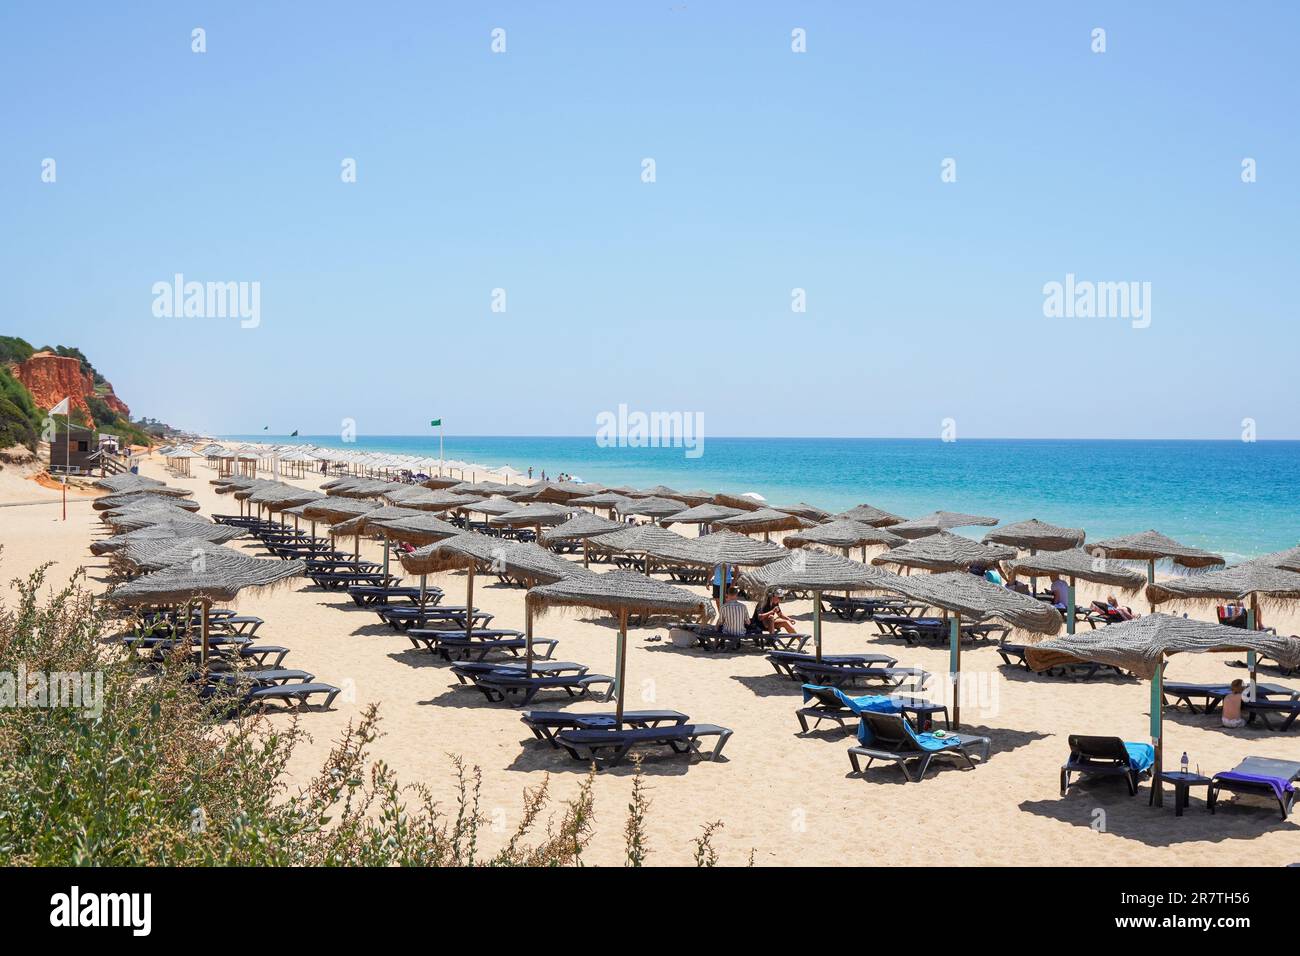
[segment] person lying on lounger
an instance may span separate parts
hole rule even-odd
[[[1222,704],[1222,712],[1221,721],[1223,726],[1229,728],[1240,728],[1245,726],[1246,721],[1242,714],[1242,706],[1245,683],[1240,679],[1234,679],[1230,686],[1231,693],[1224,697]]]
[[[1136,616],[1129,607],[1118,605],[1116,597],[1112,594],[1106,598],[1106,604],[1108,613],[1123,620],[1133,620]]]
[[[781,605],[783,594],[779,589],[768,593],[761,605],[756,608],[751,624],[770,634],[779,629],[791,634],[797,633],[792,621],[784,612]]]

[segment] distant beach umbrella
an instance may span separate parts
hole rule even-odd
[[[677,533],[652,524],[626,526],[621,530],[602,535],[589,541],[589,548],[602,552],[643,558],[642,569],[645,573],[649,573],[651,562],[650,550],[659,547],[670,547],[678,543],[693,540]]]
[[[962,536],[944,532],[938,532],[884,552],[873,559],[872,563],[878,565],[890,564],[902,567],[923,569],[934,572],[965,571],[976,565],[988,567],[1016,557],[1016,548],[983,545]],[[889,530],[896,531],[900,526],[894,526]]]
[[[753,511],[757,510],[765,505],[765,501],[760,498],[751,497],[752,493],[746,493],[738,495],[721,492],[715,494],[712,499],[713,503],[746,511]]]
[[[426,511],[417,511],[412,515],[393,518],[382,518],[370,525],[373,530],[381,534],[390,542],[399,542],[419,546],[465,533],[463,529]]]
[[[892,526],[904,522],[903,518],[880,509],[868,504],[859,504],[853,508],[833,516],[836,519],[850,520],[876,527]]]
[[[628,499],[616,509],[622,514],[648,517],[657,519],[678,513],[683,509],[684,505],[683,501],[655,496]]]
[[[796,515],[789,514],[770,508],[761,508],[754,511],[747,512],[713,522],[714,528],[745,534],[763,533],[766,539],[771,532],[792,531],[814,527],[814,522]]]
[[[539,502],[562,503],[594,493],[595,487],[579,486],[576,490],[571,486],[567,487],[556,482],[540,481],[530,485],[510,486],[508,496],[512,500],[522,502]]]
[[[94,487],[107,490],[111,492],[123,492],[137,490],[147,490],[151,488],[163,488],[167,487],[164,482],[133,473],[123,473],[115,475],[110,475],[100,478],[93,482]]]
[[[1141,533],[1094,542],[1086,547],[1089,552],[1109,559],[1146,561],[1148,584],[1155,583],[1155,562],[1162,559],[1170,559],[1174,564],[1191,569],[1226,565],[1226,560],[1222,556],[1200,549],[1184,545],[1154,530],[1149,530]]]
[[[1300,547],[1295,547],[1256,558],[1252,563],[1258,563],[1293,571],[1300,571]]]
[[[1156,613],[1143,617],[1029,646],[1026,650],[1026,661],[1033,670],[1042,671],[1070,663],[1095,662],[1121,668],[1150,681],[1150,734],[1156,752],[1151,791],[1158,806],[1162,799],[1164,668],[1166,658],[1179,653],[1247,653],[1253,656],[1265,655],[1287,668],[1300,667],[1300,641],[1293,637],[1279,637],[1260,631],[1229,627],[1214,623]]]
[[[603,518],[590,513],[583,512],[572,517],[563,523],[543,533],[540,540],[546,545],[581,540],[583,544],[583,567],[589,567],[589,539],[617,531],[623,531],[627,526],[619,522]]]
[[[661,519],[660,523],[666,526],[677,523],[693,523],[701,526],[711,524],[724,518],[728,518],[747,513],[743,510],[710,503],[704,503],[686,509]]]
[[[569,607],[588,607],[608,612],[616,617],[619,623],[615,668],[616,726],[621,728],[624,710],[627,632],[629,615],[671,614],[684,618],[708,619],[708,601],[703,597],[634,572],[611,571],[600,575],[587,573],[582,576],[532,588],[526,596],[528,647],[526,670],[531,677],[532,658],[531,647],[532,617],[550,608]]]
[[[115,493],[93,499],[92,506],[95,511],[106,511],[138,504],[154,502],[162,499],[181,507],[188,507],[176,499],[187,499],[192,493],[183,489],[157,487],[155,488],[140,488],[135,490]],[[199,510],[195,504],[193,510]]]
[[[742,581],[764,592],[778,588],[812,592],[815,651],[815,660],[822,661],[821,595],[824,591],[886,590],[898,576],[844,557],[820,551],[800,551],[775,562],[742,573]]]
[[[795,515],[817,523],[824,522],[832,518],[831,512],[803,502],[799,502],[791,505],[772,505],[773,510]]]
[[[395,499],[390,497],[390,501],[403,507],[439,513],[469,507],[485,499],[477,496],[456,494],[443,490],[421,489],[423,494],[407,494]]]
[[[422,486],[434,490],[440,490],[449,488],[463,483],[461,479],[448,476],[438,475],[440,476],[432,476],[422,482]]]
[[[700,538],[689,538],[674,536],[678,539],[653,542],[647,548],[647,566],[651,557],[668,561],[715,568],[715,580],[719,586],[717,601],[719,608],[725,599],[730,569],[734,567],[753,567],[773,563],[789,555],[789,551],[781,546],[727,530],[720,530]]]
[[[866,560],[865,550],[868,545],[883,545],[891,548],[905,544],[908,540],[885,529],[846,519],[837,519],[786,535],[782,542],[788,547],[804,547],[810,545],[818,545],[843,549],[847,558],[849,549],[856,547],[863,547],[863,562]]]
[[[1008,545],[1024,550],[1032,551],[1062,551],[1083,546],[1086,537],[1085,530],[1060,527],[1042,522],[1036,518],[1007,525],[986,534],[983,539],[984,543]]]
[[[929,514],[889,526],[890,530],[906,538],[916,539],[959,527],[982,526],[992,526],[998,524],[999,518],[944,511],[936,511]]]

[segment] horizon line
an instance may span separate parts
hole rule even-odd
[[[942,444],[956,444],[973,441],[1004,441],[1049,442],[1063,441],[1166,442],[1214,442],[1252,444],[1300,442],[1300,438],[1261,438],[1246,442],[1239,438],[1197,437],[1164,438],[1148,436],[1136,437],[1076,436],[1047,437],[975,436],[946,441],[932,436],[853,436],[831,435],[798,436],[776,435],[720,435],[711,437],[705,435],[704,442],[721,440],[836,441],[935,441]],[[479,438],[532,440],[550,438],[577,439],[594,438],[591,434],[458,434],[445,437],[449,439],[475,439]],[[257,432],[212,433],[214,438],[325,438],[342,442],[331,433],[303,434],[294,435]],[[438,438],[437,433],[375,433],[345,444],[354,444],[368,439],[399,438]]]

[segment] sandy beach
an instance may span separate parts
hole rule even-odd
[[[724,823],[714,840],[725,865],[794,865],[848,864],[1185,866],[1242,863],[1277,865],[1300,860],[1300,828],[1263,804],[1231,803],[1212,816],[1204,811],[1201,790],[1184,816],[1175,817],[1170,795],[1163,809],[1148,807],[1145,786],[1134,799],[1115,781],[1079,784],[1063,799],[1057,789],[1068,733],[1114,734],[1133,741],[1147,740],[1149,685],[1133,679],[1062,680],[1005,667],[991,644],[964,649],[963,668],[980,689],[963,707],[963,730],[992,738],[992,758],[972,771],[945,764],[915,785],[892,767],[873,768],[864,778],[849,776],[848,737],[835,729],[798,737],[799,684],[776,676],[762,655],[677,649],[661,625],[629,632],[627,705],[673,708],[736,732],[717,763],[651,754],[643,764],[652,804],[649,820],[652,864],[690,864],[693,838],[708,821]],[[304,580],[293,587],[245,599],[236,606],[267,621],[257,638],[293,648],[287,663],[345,689],[332,710],[300,715],[311,738],[293,757],[291,787],[322,764],[330,745],[369,702],[380,704],[382,736],[372,750],[406,783],[422,783],[449,804],[454,798],[453,754],[482,769],[482,808],[490,822],[484,843],[502,839],[518,819],[523,792],[549,774],[555,799],[573,795],[586,769],[563,753],[535,741],[519,721],[519,712],[458,684],[446,666],[337,592],[325,592]],[[68,521],[60,521],[59,492],[0,471],[0,516],[0,573],[6,583],[51,560],[53,585],[83,566],[94,591],[105,587],[106,561],[87,550],[103,527],[85,494],[69,495]],[[1249,754],[1300,760],[1300,732],[1224,728],[1213,718],[1167,709],[1165,763],[1172,769],[1183,751],[1206,774],[1229,768]],[[586,662],[595,672],[613,673],[616,628],[595,614],[548,614],[535,633],[560,640],[556,658]],[[603,769],[595,780],[596,833],[587,862],[618,866],[623,856],[622,828],[631,790],[632,768]],[[939,676],[947,667],[946,648],[904,646],[867,623],[848,624],[831,617],[824,622],[825,652],[882,651]],[[235,512],[235,500],[214,493],[210,468],[197,464],[193,478],[175,478],[151,457],[141,473],[193,491],[204,515]],[[1247,673],[1226,655],[1184,655],[1168,665],[1169,680],[1225,682]],[[494,613],[497,627],[522,627],[524,590],[479,579],[474,603]],[[431,577],[454,604],[464,601],[463,575]],[[811,604],[792,605],[801,630],[811,630]],[[1294,634],[1298,622],[1272,612],[1267,623]],[[1207,618],[1213,611],[1174,604],[1167,609]],[[1104,596],[1103,589],[1080,587],[1080,603]],[[363,540],[362,553],[379,559],[381,546]],[[1260,680],[1300,684],[1263,669]],[[562,705],[582,710],[604,709],[597,701]],[[240,539],[232,544],[257,555],[257,543]],[[291,482],[314,488],[316,477]],[[294,719],[281,711],[271,722]]]

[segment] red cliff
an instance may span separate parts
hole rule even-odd
[[[86,398],[97,395],[93,379],[82,371],[77,358],[59,356],[47,351],[37,353],[14,368],[15,375],[32,395],[38,407],[46,411],[67,396],[71,409],[81,411],[88,419],[92,418]],[[106,392],[97,396],[108,406],[129,421],[130,409],[113,394],[111,386],[107,386]]]

